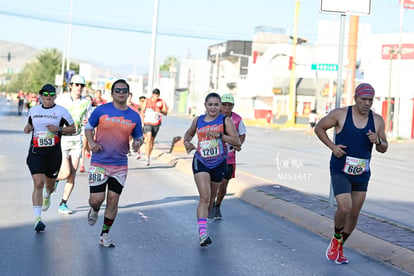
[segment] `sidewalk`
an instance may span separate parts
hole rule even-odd
[[[335,208],[329,206],[328,201],[279,185],[275,185],[268,180],[238,170],[236,178],[230,181],[228,193],[253,205],[289,221],[327,239],[327,247],[333,233],[333,221]],[[361,213],[357,227],[352,234],[345,247],[351,248],[376,259],[393,265],[410,273],[414,274],[414,229],[407,228]],[[158,144],[154,150],[152,156],[172,165],[183,173],[192,174],[191,166],[192,156],[180,152],[168,153],[169,146]]]

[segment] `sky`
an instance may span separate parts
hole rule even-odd
[[[162,64],[168,56],[174,56],[179,59],[192,58],[206,59],[208,46],[231,40],[252,40],[255,27],[263,25],[293,31],[295,12],[295,0],[208,0],[159,0],[158,29],[156,52],[156,60]],[[72,32],[70,54],[73,59],[109,65],[131,64],[148,71],[148,65],[150,61],[151,35],[154,10],[154,2],[150,0],[119,0],[115,1],[101,0],[73,0]],[[0,40],[22,43],[38,49],[56,48],[64,52],[68,39],[68,25],[71,0],[0,0]],[[399,4],[398,0],[372,0],[371,16],[360,17],[360,22],[372,24],[372,33],[399,33]],[[315,44],[317,36],[319,20],[339,20],[340,15],[319,13],[320,0],[301,0],[299,11],[298,36],[307,38],[309,44]],[[404,23],[403,32],[414,32],[414,9],[404,9]],[[0,57],[8,54],[0,53]]]

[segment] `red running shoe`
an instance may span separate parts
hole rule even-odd
[[[333,237],[326,251],[326,256],[328,260],[332,261],[336,261],[338,257],[339,253],[339,248],[342,242],[342,238],[339,240]]]
[[[80,172],[85,172],[85,167],[83,166],[80,167]]]
[[[343,246],[341,245],[338,250],[339,251],[338,258],[335,260],[336,264],[348,264],[349,262],[349,260],[344,256],[343,251]]]

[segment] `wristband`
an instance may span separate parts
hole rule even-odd
[[[376,145],[377,146],[382,144],[382,140],[383,139],[379,138],[379,143],[375,143]]]

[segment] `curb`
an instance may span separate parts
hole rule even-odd
[[[272,184],[268,180],[237,170],[238,177],[231,180],[231,185],[228,186],[228,193],[234,193],[234,196],[252,205],[260,208],[272,214],[280,217],[329,240],[332,236],[333,220],[310,211],[306,209],[255,189],[253,182],[267,183]],[[352,234],[352,238],[347,243],[347,247],[374,258],[382,262],[388,263],[414,275],[414,251],[402,247],[355,229]],[[192,174],[191,166],[192,156],[181,153],[168,153],[158,149],[153,149],[153,156],[159,160],[173,166],[181,172],[190,175]],[[242,182],[240,178],[246,179]]]

